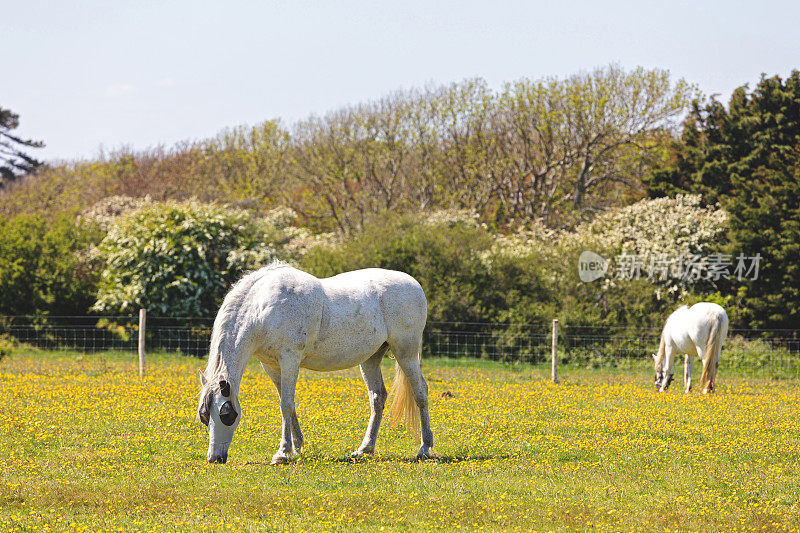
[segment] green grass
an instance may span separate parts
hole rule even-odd
[[[209,465],[204,460],[207,443],[205,428],[194,420],[199,360],[165,354],[149,355],[147,377],[138,378],[135,358],[123,353],[78,354],[18,352],[0,362],[0,530],[351,530],[466,529],[587,531],[742,530],[780,531],[800,529],[800,396],[796,383],[728,377],[721,368],[718,392],[714,396],[683,395],[677,386],[663,396],[652,392],[651,369],[561,369],[559,385],[548,383],[549,367],[525,365],[500,365],[484,361],[426,360],[423,365],[429,383],[436,459],[421,463],[412,461],[417,447],[402,427],[382,427],[376,457],[355,464],[347,456],[361,442],[369,409],[357,369],[329,374],[302,372],[298,388],[298,411],[308,443],[305,452],[286,466],[268,465],[279,439],[279,412],[273,386],[256,365],[250,365],[242,389],[243,417],[226,465]],[[384,373],[387,383],[394,370],[387,358]]]

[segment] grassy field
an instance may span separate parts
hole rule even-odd
[[[677,386],[663,396],[652,392],[650,372],[563,370],[560,385],[547,383],[543,369],[429,360],[423,362],[430,388],[436,460],[413,463],[416,446],[402,428],[383,426],[377,456],[364,462],[351,464],[347,455],[360,443],[368,416],[367,398],[357,370],[325,375],[302,371],[298,391],[298,411],[308,445],[303,455],[287,466],[271,467],[268,462],[279,440],[279,412],[274,388],[260,368],[251,365],[242,388],[243,417],[226,466],[205,463],[206,428],[195,420],[198,360],[173,356],[151,357],[148,376],[140,380],[131,356],[44,354],[28,352],[0,360],[0,530],[383,530],[434,529],[706,531],[736,530],[793,531],[800,530],[800,393],[797,382],[756,382],[727,377],[722,367],[718,392],[711,397],[682,394]],[[393,371],[387,359],[385,375],[387,383]]]

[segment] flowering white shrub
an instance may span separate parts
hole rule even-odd
[[[713,207],[702,207],[700,195],[679,195],[673,198],[645,199],[626,207],[608,211],[598,216],[591,222],[580,226],[574,231],[554,230],[536,222],[511,234],[498,236],[492,248],[482,254],[481,258],[490,270],[499,259],[524,261],[529,256],[546,265],[545,272],[553,281],[568,270],[576,273],[577,257],[584,250],[594,251],[610,259],[622,254],[650,257],[665,256],[671,258],[686,257],[693,254],[708,255],[718,244],[727,230],[728,215],[724,210]],[[664,285],[671,291],[684,290],[690,282],[686,280],[669,278],[662,283],[656,294],[661,295]],[[615,285],[615,281],[608,276],[602,286],[606,289]]]
[[[494,244],[491,248],[482,254],[482,259],[487,265],[491,264],[494,258],[500,256],[511,259],[521,259],[533,253],[543,256],[553,256],[560,255],[564,247],[571,244],[575,241],[578,234],[546,227],[538,221],[534,221],[527,227],[520,228],[512,233],[496,235]]]
[[[619,253],[647,255],[665,254],[671,257],[705,253],[722,238],[727,229],[728,215],[726,211],[712,207],[701,207],[701,195],[678,195],[673,198],[661,198],[650,200],[643,200],[626,207],[606,212],[599,216],[585,228],[578,229],[597,238],[596,242],[605,249]]]
[[[304,242],[310,238],[307,231],[290,225],[297,217],[292,210],[283,209],[270,212],[265,218],[255,218],[249,211],[191,201],[153,203],[114,217],[105,237],[97,248],[97,254],[105,264],[93,310],[104,313],[130,313],[143,306],[158,316],[212,316],[227,288],[246,271],[264,266],[276,259],[290,260],[303,254],[310,247]]]
[[[457,225],[463,225],[469,227],[476,227],[480,225],[479,220],[480,216],[475,210],[469,209],[446,209],[432,212],[424,219],[423,223],[430,226],[440,226],[453,227]]]

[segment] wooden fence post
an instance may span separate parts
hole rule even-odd
[[[554,319],[552,325],[552,341],[551,352],[552,360],[551,375],[551,379],[552,383],[558,383],[557,370],[557,353],[558,337],[559,323],[558,319]]]
[[[145,344],[146,310],[143,308],[139,310],[139,324],[138,345],[139,367],[139,372],[140,376],[144,376],[145,370]]]

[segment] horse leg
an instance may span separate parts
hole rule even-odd
[[[673,379],[675,370],[674,369],[674,349],[671,343],[667,343],[665,350],[665,359],[664,365],[665,373],[661,387],[659,392],[666,392],[670,385]]]
[[[714,365],[711,370],[712,370],[711,374],[710,383],[710,389],[709,389],[712,393],[716,388],[715,384],[716,382],[716,375],[718,370],[719,364],[719,355],[718,355]]]
[[[719,353],[718,353],[713,363],[709,363],[710,365],[708,372],[708,382],[704,391],[704,393],[709,393],[714,392],[715,388],[715,382],[719,364]],[[709,362],[714,354],[708,354]]]
[[[692,377],[694,356],[686,354],[685,358],[684,371],[684,376],[685,392],[688,393],[691,391],[692,385]]]
[[[361,373],[367,388],[371,412],[366,432],[363,441],[357,450],[350,455],[354,457],[360,457],[366,454],[374,454],[376,441],[383,414],[385,403],[388,395],[384,384],[380,365],[389,345],[384,344],[381,348],[366,361],[360,365]]]
[[[701,346],[697,346],[697,350],[698,356],[702,363],[703,371],[703,375],[710,379],[713,375],[712,371],[712,367],[707,366],[710,364],[711,354],[707,351],[705,345]],[[701,378],[701,385],[703,385],[703,394],[708,393],[713,382],[709,379],[704,383],[703,383]]]
[[[273,464],[278,464],[287,462],[292,450],[292,416],[295,410],[294,398],[300,363],[300,355],[293,352],[284,352],[280,358],[280,372],[281,376],[280,383],[280,406],[282,421],[282,433],[280,445],[271,462]]]
[[[396,357],[397,362],[401,368],[410,386],[416,404],[420,411],[421,433],[421,445],[417,454],[417,459],[430,459],[430,450],[433,446],[433,440],[428,409],[428,387],[421,371],[419,355],[420,343],[419,338],[415,340],[391,347]]]
[[[295,409],[292,414],[292,441],[294,453],[300,453],[304,446],[304,439]],[[281,374],[280,370],[268,366],[262,363],[262,367],[268,375],[275,386],[280,399],[281,389]]]

